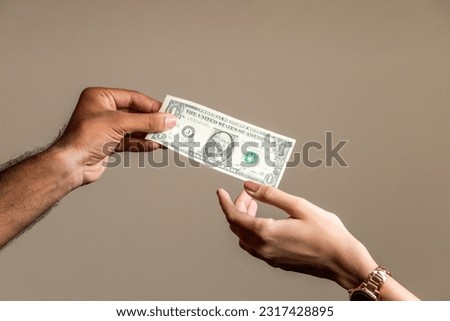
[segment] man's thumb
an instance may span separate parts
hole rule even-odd
[[[166,113],[129,113],[119,112],[121,117],[118,117],[119,126],[126,132],[159,132],[167,130],[175,126],[177,120],[175,115]]]

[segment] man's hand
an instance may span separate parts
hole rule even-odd
[[[156,143],[142,139],[146,133],[164,131],[174,126],[177,118],[170,114],[158,113],[161,103],[138,92],[120,89],[88,88],[83,91],[76,107],[63,135],[49,148],[33,156],[24,159],[0,171],[0,248],[31,225],[63,197],[77,187],[96,181],[104,171],[106,162],[109,156],[116,151],[150,151],[161,146]]]
[[[54,148],[60,148],[66,151],[74,171],[75,186],[91,183],[98,179],[104,171],[106,162],[109,156],[116,151],[151,151],[161,146],[157,143],[143,139],[147,133],[164,131],[174,126],[176,122],[176,118],[173,114],[157,113],[161,106],[160,102],[138,92],[121,89],[95,88],[88,88],[83,91],[77,105],[62,137],[54,144]]]
[[[218,190],[219,201],[232,230],[239,237],[239,245],[252,255],[267,262],[271,266],[333,280],[346,289],[359,285],[377,265],[363,245],[349,233],[337,216],[320,208],[304,199],[286,193],[273,187],[263,186],[249,181],[244,184],[245,189],[233,203],[228,193],[222,189]],[[257,204],[255,199],[278,207],[290,216],[286,219],[278,220],[255,217],[257,210]]]

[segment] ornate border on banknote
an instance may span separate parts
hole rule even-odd
[[[278,187],[293,149],[295,140],[237,119],[193,102],[167,95],[164,101],[160,111],[174,114],[178,118],[176,127],[161,133],[149,133],[145,139],[153,140],[185,156],[205,165],[243,180],[251,180],[263,184]]]

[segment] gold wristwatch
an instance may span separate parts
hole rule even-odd
[[[350,297],[350,301],[378,301],[379,299],[381,289],[387,279],[388,276],[391,276],[391,274],[385,267],[379,266],[370,273],[370,274],[358,287],[354,288],[348,290]]]

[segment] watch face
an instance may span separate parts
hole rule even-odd
[[[358,290],[354,292],[353,292],[350,298],[351,301],[374,301],[375,299],[369,294],[363,291],[359,290]]]

